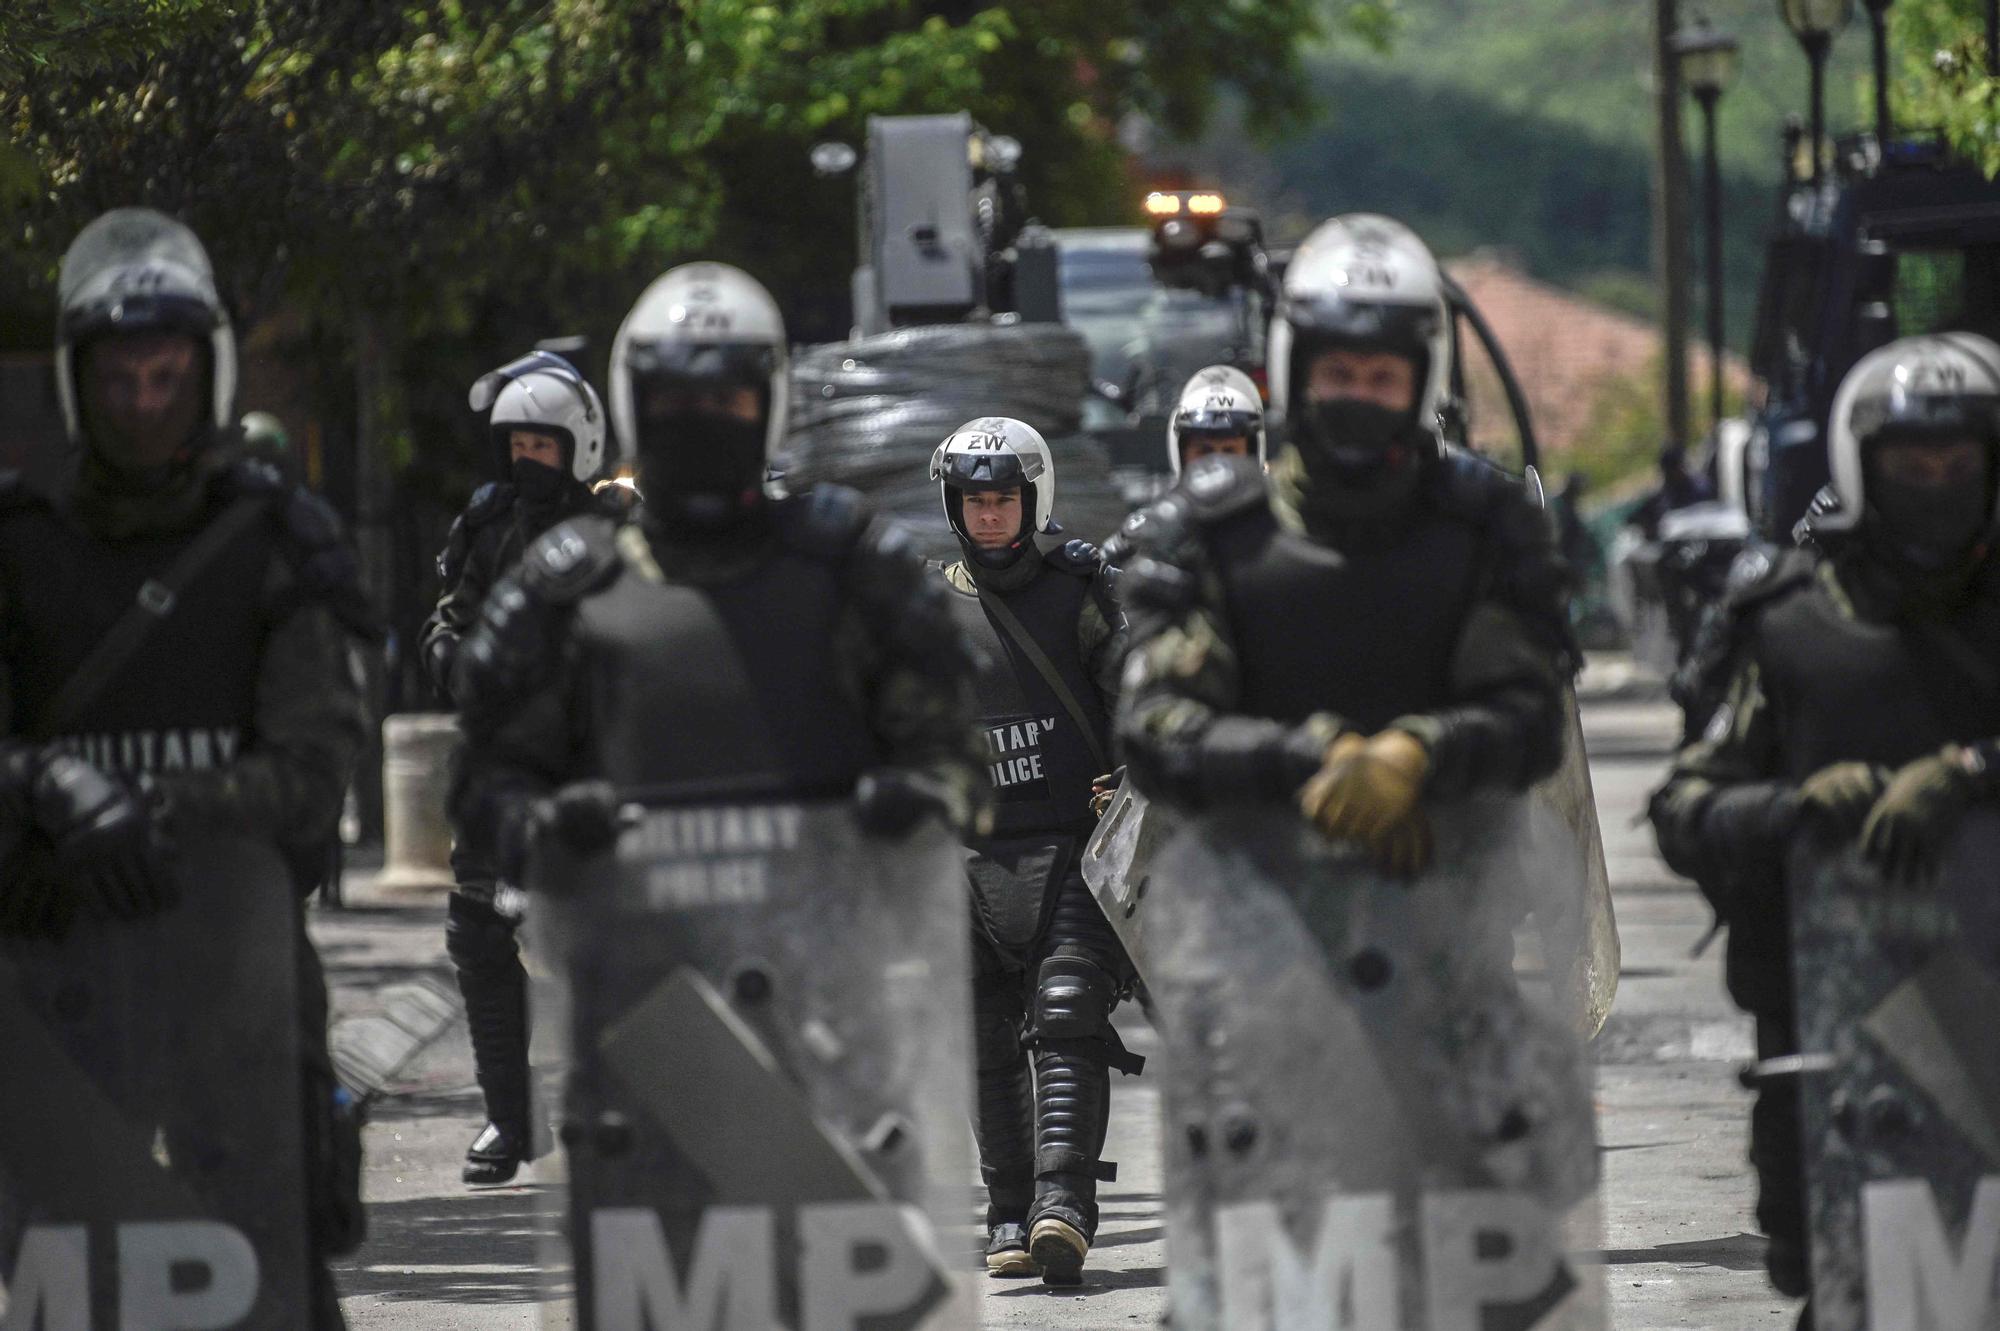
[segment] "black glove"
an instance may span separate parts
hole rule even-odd
[[[1887,877],[1907,884],[1935,876],[1965,811],[1980,792],[1980,772],[1965,761],[1965,749],[1949,745],[1943,751],[1913,761],[1896,772],[1867,815],[1861,834],[1864,856]]]
[[[37,822],[53,844],[57,874],[112,918],[133,918],[162,911],[176,903],[180,894],[170,866],[170,848],[146,792],[104,773],[87,762],[68,754],[53,754],[44,759],[31,795]]]
[[[623,805],[614,786],[602,780],[574,782],[560,788],[551,796],[520,801],[503,819],[496,848],[497,869],[504,881],[522,883],[531,847],[549,838],[575,858],[591,858],[613,847],[624,824]]]
[[[886,767],[865,773],[858,781],[853,796],[855,818],[864,832],[877,837],[898,838],[908,835],[925,815],[936,815],[949,826],[954,822],[950,799],[936,782],[924,774],[905,768]]]

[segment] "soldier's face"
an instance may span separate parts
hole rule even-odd
[[[1189,465],[1202,458],[1215,455],[1250,457],[1250,441],[1246,435],[1232,435],[1226,436],[1201,433],[1188,433],[1183,435],[1181,445],[1183,464]]]
[[[560,440],[553,435],[534,431],[512,430],[509,440],[510,460],[517,461],[524,459],[554,469],[560,469],[562,465],[562,449]]]
[[[150,332],[110,335],[88,345],[79,366],[79,390],[85,425],[93,441],[115,462],[138,469],[153,469],[169,464],[194,434],[204,407],[203,377],[207,369],[201,343],[187,334]]]
[[[1414,405],[1416,392],[1416,367],[1408,358],[1392,353],[1334,349],[1319,354],[1308,366],[1306,393],[1308,400],[1322,402],[1344,399],[1369,403],[1391,412],[1406,412]]]
[[[730,418],[745,422],[757,422],[760,414],[759,394],[748,386],[736,386],[731,388],[696,392],[656,389],[650,394],[645,404],[646,414],[655,418],[698,413]]]
[[[962,515],[968,533],[978,548],[989,550],[1004,549],[1013,544],[1020,533],[1023,507],[1021,488],[1015,487],[1002,490],[973,492],[965,494],[962,501]]]
[[[1983,488],[1986,464],[1986,451],[1981,441],[1971,438],[1896,442],[1880,444],[1874,450],[1873,461],[1876,474],[1881,480],[1909,489],[1945,492],[1961,487]]]

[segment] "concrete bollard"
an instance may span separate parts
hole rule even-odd
[[[450,865],[452,837],[446,813],[446,800],[452,757],[461,739],[455,716],[448,713],[407,713],[390,716],[383,722],[384,770],[383,786],[385,862],[376,886],[392,892],[448,891],[455,883]]]

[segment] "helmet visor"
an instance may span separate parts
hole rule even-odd
[[[596,421],[597,412],[593,398],[582,376],[570,362],[552,352],[536,350],[478,378],[469,392],[468,401],[472,411],[483,412],[490,410],[509,383],[531,375],[541,375],[553,378],[569,386],[582,404],[586,420]]]

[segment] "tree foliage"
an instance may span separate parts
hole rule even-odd
[[[1989,177],[2000,175],[2000,80],[1988,74],[1983,0],[1904,0],[1890,11],[1892,39],[1898,55],[1895,112],[1904,126],[1939,129],[1958,152],[1979,165]]]
[[[1322,32],[1314,0],[1227,4],[1125,0],[784,0],[447,0],[439,5],[365,0],[29,0],[10,9],[0,44],[0,108],[15,150],[7,176],[28,194],[10,258],[30,275],[44,277],[64,238],[105,206],[145,201],[185,217],[206,239],[252,313],[285,299],[322,314],[368,309],[413,339],[468,330],[492,301],[580,318],[607,276],[625,284],[677,258],[703,252],[759,261],[774,285],[843,267],[851,246],[851,201],[810,176],[804,150],[820,137],[859,137],[867,115],[969,109],[992,128],[1022,138],[1038,209],[1056,221],[1121,209],[1124,177],[1115,131],[1126,116],[1145,115],[1180,133],[1200,127],[1222,87],[1241,89],[1262,129],[1304,110],[1297,46]],[[1373,2],[1339,11],[1343,28],[1366,35],[1381,25]]]

